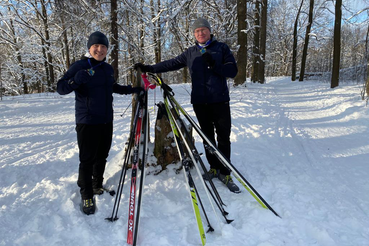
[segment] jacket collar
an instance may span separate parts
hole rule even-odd
[[[104,62],[106,61],[106,57],[101,61],[96,61],[88,51],[80,58],[83,60],[90,59],[92,63],[97,63]]]
[[[216,39],[212,33],[210,36],[210,40],[206,42],[208,43],[204,45],[205,44],[199,44],[197,40],[195,40],[196,47],[197,46],[198,46],[202,48],[205,48],[209,46],[216,41]]]

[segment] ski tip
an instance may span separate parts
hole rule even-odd
[[[132,236],[128,236],[127,239],[127,244],[132,245],[133,245],[133,240]]]
[[[282,217],[275,211],[271,208],[268,209],[272,212],[273,212],[273,214],[282,219]]]

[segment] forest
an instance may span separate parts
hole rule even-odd
[[[217,39],[228,44],[237,60],[239,73],[232,83],[241,85],[248,81],[264,83],[265,77],[290,76],[292,81],[300,81],[317,77],[330,84],[332,88],[345,81],[353,81],[367,85],[369,54],[369,1],[331,0],[205,0],[67,0],[0,0],[0,42],[2,46],[0,57],[0,66],[1,96],[16,95],[47,92],[54,92],[58,80],[71,64],[88,51],[86,45],[89,34],[97,30],[107,34],[110,43],[107,61],[114,67],[116,82],[123,84],[132,84],[135,78],[133,64],[138,62],[153,64],[176,56],[195,43],[191,27],[193,21],[200,17],[207,18],[212,27],[212,32]],[[165,74],[167,81],[171,83],[189,83],[190,79],[186,68],[178,71]]]

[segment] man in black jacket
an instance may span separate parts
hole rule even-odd
[[[144,72],[149,72],[160,73],[177,70],[187,66],[190,72],[192,81],[191,102],[202,130],[215,145],[215,132],[217,137],[217,146],[222,153],[230,160],[231,149],[230,147],[231,119],[229,102],[230,100],[226,77],[234,78],[238,72],[235,59],[226,43],[218,42],[211,33],[211,27],[206,19],[200,18],[194,22],[192,28],[196,41],[194,45],[175,58],[164,61],[154,65],[135,64],[135,69],[139,68]],[[209,174],[210,178],[219,178],[232,192],[239,193],[239,188],[233,181],[230,175],[230,170],[226,167],[213,155],[206,150],[206,156],[210,166]]]
[[[116,83],[114,79],[114,71],[112,66],[105,62],[109,43],[107,38],[103,33],[96,31],[90,35],[87,45],[89,52],[80,60],[71,65],[69,69],[57,83],[57,92],[62,95],[68,94],[75,91],[75,109],[77,140],[79,149],[79,174],[77,183],[80,188],[83,212],[88,215],[95,212],[95,207],[93,196],[95,194],[99,195],[103,193],[103,175],[105,170],[106,160],[111,147],[113,130],[113,93],[126,94],[139,93],[145,89],[139,87],[123,86]]]

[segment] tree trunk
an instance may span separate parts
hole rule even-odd
[[[0,64],[0,101],[2,101],[3,96],[3,92],[4,88],[3,90],[3,85],[2,80],[3,82],[2,77],[2,68],[3,64],[1,62]]]
[[[163,170],[165,170],[167,165],[175,163],[180,160],[177,148],[175,145],[174,136],[172,133],[172,131],[167,113],[163,102],[160,102],[156,105],[158,106],[158,110],[155,127],[154,155],[157,159],[157,165],[161,165]]]
[[[366,93],[368,99],[369,97],[369,65],[367,65],[367,72],[366,87]],[[365,96],[365,93],[364,94]]]
[[[118,33],[117,14],[117,0],[111,0],[111,32],[110,43],[113,48],[111,52],[111,64],[114,70],[114,78],[118,83],[119,77],[119,70],[118,66],[119,62],[118,54],[119,48]]]
[[[255,0],[254,19],[254,35],[253,54],[253,64],[251,80],[255,83],[255,82],[259,81],[258,75],[259,75],[260,55],[260,4],[259,0]]]
[[[140,34],[139,35],[139,46],[141,50],[145,50],[142,48],[144,48],[144,44],[145,34],[144,29],[146,26],[143,22],[140,26],[139,24],[139,30]],[[140,7],[141,12],[140,15],[143,16],[145,15],[144,10],[144,0],[141,0],[141,6],[140,4],[141,8]]]
[[[138,26],[139,30],[139,44],[140,50],[144,51],[144,28],[147,27],[143,24]],[[132,86],[134,87],[138,87],[142,86],[141,72],[140,68],[139,70],[138,68],[135,79],[134,77],[132,81]],[[135,95],[133,94],[132,100],[133,98],[132,107],[131,128],[132,130],[133,120],[135,115],[133,114],[136,112],[137,102],[138,101],[134,100]],[[144,2],[145,1],[141,0],[140,6],[142,6],[141,9],[141,16],[144,16],[143,8],[144,4]]]
[[[46,45],[43,38],[41,36],[41,42],[43,58],[44,61],[45,75],[47,83],[47,86],[46,91],[49,91],[50,79],[48,75],[50,73],[49,70],[47,60],[47,52],[45,47]]]
[[[366,67],[366,86],[365,84],[366,90],[366,95],[369,100],[369,46],[368,48],[369,40],[369,24],[368,27],[366,34],[365,45]],[[365,91],[364,94],[365,96]]]
[[[258,78],[259,83],[264,84],[265,82],[265,60],[266,48],[267,28],[267,17],[268,1],[266,0],[262,0],[261,24],[260,49],[260,55],[259,74]]]
[[[309,41],[309,37],[311,29],[313,18],[313,12],[314,4],[314,0],[310,0],[309,15],[308,25],[307,26],[305,35],[305,39],[302,57],[301,68],[299,77],[299,81],[303,81],[305,73],[305,69],[307,56],[308,45]]]
[[[64,18],[65,17],[61,16],[62,21],[63,35],[63,39],[64,47],[63,52],[65,52],[65,60],[66,64],[65,64],[67,69],[69,68],[71,64],[70,59],[70,53],[68,43],[68,38],[67,29],[65,27]]]
[[[293,49],[292,66],[292,76],[291,80],[294,81],[296,80],[297,62],[297,49],[298,37],[297,33],[298,27],[298,21],[301,10],[304,0],[301,0],[301,3],[298,11],[296,17],[294,25],[293,38]]]
[[[68,42],[68,36],[67,29],[68,29],[65,22],[65,15],[63,11],[64,7],[63,4],[63,0],[56,0],[55,3],[55,9],[58,14],[61,23],[62,37],[63,47],[62,52],[66,68],[67,69],[69,68],[71,64],[70,57],[70,52]]]
[[[127,59],[126,63],[132,63],[130,62],[134,61],[133,49],[129,42],[128,44],[127,42],[127,51],[128,49]],[[130,74],[127,77],[127,85],[132,84],[135,78],[134,71],[131,69],[128,73]],[[125,20],[127,21],[126,25],[129,27],[131,24],[131,18],[128,10],[125,10]],[[132,39],[131,42],[133,42]]]
[[[235,85],[240,85],[246,82],[247,78],[247,32],[246,34],[247,28],[246,15],[247,11],[247,7],[246,0],[238,0],[237,3],[237,9],[238,29],[238,33],[237,31],[239,49],[237,53],[237,59],[238,73],[234,81]]]
[[[188,67],[184,67],[186,68],[182,69],[182,75],[184,84],[185,83],[190,82],[190,78],[188,77],[190,77],[188,71]],[[185,27],[186,33],[190,33],[191,32],[190,27],[190,23],[189,19],[186,18],[185,21]],[[191,16],[190,15],[191,12],[189,8],[190,4],[187,4],[185,8],[185,10],[187,14],[187,16]]]
[[[29,94],[28,85],[25,80],[24,67],[22,60],[21,52],[19,47],[22,47],[18,44],[18,40],[16,36],[14,24],[12,19],[10,19],[10,29],[12,34],[14,46],[15,51],[19,67],[20,67],[21,77],[21,82],[23,86],[23,93],[25,94]]]
[[[47,66],[47,71],[48,71],[47,75],[48,89],[49,92],[54,92],[56,87],[55,82],[54,72],[53,59],[51,53],[50,47],[51,47],[49,31],[49,27],[47,15],[46,4],[44,0],[41,0],[42,13],[42,17],[41,18],[43,22],[44,26],[45,40],[45,50],[46,62],[45,66]]]
[[[160,62],[161,60],[161,34],[160,17],[156,19],[156,21],[152,24],[154,25],[153,36],[154,46],[155,60],[155,64]],[[155,19],[156,15],[155,11],[154,4],[153,0],[150,0],[151,10],[152,19]],[[160,0],[158,0],[157,3],[158,7],[157,5],[158,10],[160,10]]]
[[[341,43],[341,32],[342,6],[342,0],[336,0],[335,13],[335,17],[334,36],[334,40],[333,61],[332,75],[331,82],[331,88],[336,88],[339,84],[339,77],[340,63]]]

